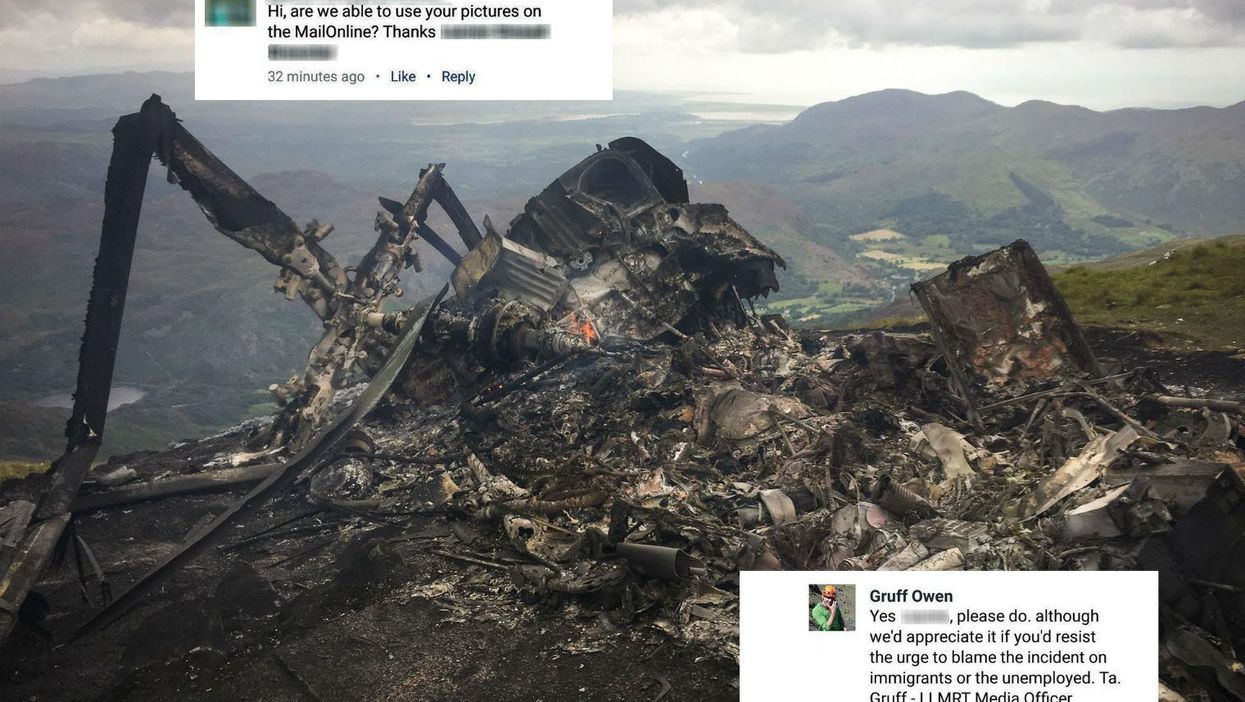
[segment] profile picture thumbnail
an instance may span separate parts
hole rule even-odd
[[[808,619],[808,631],[853,631],[855,622],[855,585],[810,584],[808,595],[809,614]]]
[[[255,0],[205,0],[205,25],[211,27],[247,27],[255,25]]]

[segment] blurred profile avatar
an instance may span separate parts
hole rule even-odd
[[[209,27],[247,27],[255,25],[255,0],[205,0],[205,24]]]
[[[818,629],[822,631],[844,631],[844,620],[837,597],[836,587],[832,585],[825,585],[822,589],[822,600],[815,605],[810,613],[810,617]]]

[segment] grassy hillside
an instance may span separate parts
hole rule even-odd
[[[1179,336],[1205,349],[1238,350],[1245,346],[1245,234],[1206,241],[1184,241],[1097,264],[1074,267],[1055,274],[1054,279],[1080,323],[1155,330]]]
[[[1049,267],[1052,277],[1080,324],[1159,332],[1168,341],[1178,346],[1235,352],[1245,352],[1245,262],[1245,234],[1211,239],[1185,238],[1090,264]],[[925,315],[914,299],[906,297],[840,321],[839,328],[877,328],[924,323]]]

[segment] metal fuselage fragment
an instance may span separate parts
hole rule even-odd
[[[777,290],[774,265],[785,265],[781,258],[734,222],[721,205],[687,203],[687,185],[678,167],[637,138],[616,140],[571,168],[528,202],[523,213],[513,220],[505,237],[497,234],[487,222],[483,241],[457,262],[452,278],[457,295],[432,322],[433,333],[447,345],[441,349],[428,349],[413,365],[412,376],[427,381],[435,377],[473,381],[492,369],[510,367],[527,357],[549,357],[583,350],[605,338],[648,340],[667,334],[680,338],[717,324],[745,323],[747,318],[740,301]],[[409,382],[402,386],[413,396],[432,400],[426,381],[415,387]]]

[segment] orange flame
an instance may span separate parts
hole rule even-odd
[[[588,343],[593,344],[597,343],[600,337],[595,325],[591,319],[586,316],[581,320],[577,315],[572,321],[571,327],[574,332],[582,336]]]

